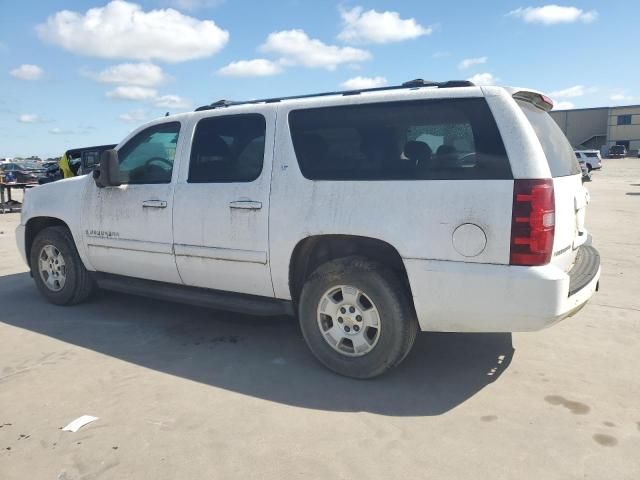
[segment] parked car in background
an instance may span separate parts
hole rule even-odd
[[[44,174],[38,178],[38,184],[44,184],[59,180],[63,178],[62,173],[57,162],[47,162],[47,166],[46,166]]]
[[[9,163],[4,163],[0,164],[0,169],[4,174],[11,172],[16,179],[17,183],[37,183],[39,177],[42,172],[41,169],[34,168],[22,162],[13,162]]]
[[[597,290],[600,273],[599,252],[590,244],[585,219],[589,198],[571,145],[549,113],[553,102],[537,91],[493,86],[476,86],[469,81],[429,82],[414,80],[400,86],[233,103],[221,101],[187,113],[160,118],[135,130],[114,149],[105,151],[93,175],[67,179],[28,191],[15,237],[40,293],[54,305],[73,305],[88,298],[95,286],[261,315],[295,314],[309,348],[322,363],[335,372],[356,378],[372,378],[401,363],[409,352],[419,330],[447,332],[506,332],[539,330],[576,314]]]
[[[73,174],[77,176],[91,173],[97,164],[103,151],[114,148],[116,144],[103,145],[71,149],[65,152],[69,162],[69,166]],[[43,184],[50,183],[64,178],[58,162],[44,162],[48,165],[45,170],[38,180],[38,183]]]
[[[585,165],[590,172],[593,170],[598,170],[602,168],[602,160],[600,152],[597,150],[578,150],[575,151],[577,159],[583,160]]]
[[[17,162],[23,168],[28,171],[37,176],[38,176],[44,173],[45,169],[41,161],[25,160]]]
[[[114,149],[118,144],[109,144],[104,145],[80,148],[80,165],[78,175],[85,175],[92,172],[99,163],[101,155],[106,150]]]
[[[625,146],[623,145],[612,145],[609,149],[608,157],[611,158],[623,158],[627,155],[627,151]]]

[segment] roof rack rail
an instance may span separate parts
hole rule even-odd
[[[195,109],[195,112],[232,106],[265,103],[276,103],[281,101],[339,95],[347,96],[370,92],[399,90],[402,89],[414,89],[424,87],[449,88],[468,87],[476,86],[471,81],[463,80],[451,80],[443,82],[437,82],[420,79],[414,79],[395,86],[380,87],[343,91],[334,91],[311,94],[269,98],[245,101],[240,101],[220,100],[208,105],[201,106]]]

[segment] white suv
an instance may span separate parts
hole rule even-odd
[[[600,170],[602,167],[602,160],[600,152],[597,150],[576,150],[575,153],[576,158],[578,158],[580,162],[583,162],[587,168],[590,173],[593,170]]]
[[[400,363],[410,350],[418,330],[454,332],[503,332],[539,330],[578,312],[598,288],[600,255],[589,244],[584,222],[588,198],[572,148],[549,114],[551,100],[535,91],[497,87],[479,87],[467,82],[433,83],[413,80],[403,86],[236,103],[223,101],[184,114],[158,119],[134,131],[113,150],[106,151],[95,174],[48,184],[28,192],[17,234],[19,246],[41,293],[54,304],[71,305],[85,300],[96,286],[137,294],[266,315],[296,314],[309,347],[321,362],[340,374],[361,378],[373,377]]]

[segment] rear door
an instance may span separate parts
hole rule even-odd
[[[256,106],[246,113],[220,115],[220,111],[212,111],[210,116],[197,118],[193,131],[191,151],[176,188],[173,218],[176,262],[183,282],[187,285],[270,297],[274,296],[269,266],[268,243],[268,224],[272,158],[274,148],[275,108]]]
[[[554,186],[555,204],[555,231],[553,252],[551,262],[566,271],[570,269],[574,262],[578,247],[585,243],[587,236],[584,222],[587,203],[589,199],[587,190],[583,187],[580,168],[573,150],[561,129],[547,112],[527,102],[517,101],[531,124],[539,140],[548,162]]]

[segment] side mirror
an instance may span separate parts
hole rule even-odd
[[[121,186],[119,164],[117,151],[114,148],[109,150],[105,150],[101,155],[99,166],[93,171],[93,177],[97,186],[101,188],[112,186]]]

